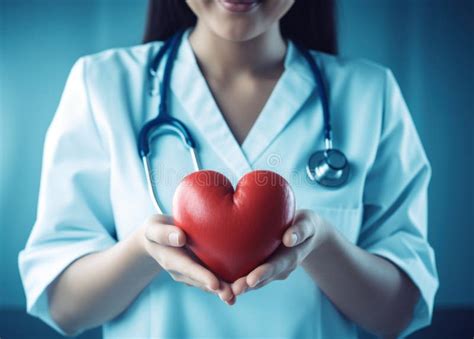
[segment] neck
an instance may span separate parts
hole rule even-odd
[[[200,24],[198,19],[198,23],[189,36],[189,41],[200,66],[205,74],[217,78],[225,78],[244,73],[255,75],[266,75],[271,74],[282,69],[287,48],[287,44],[282,37],[277,23],[265,32],[255,38],[245,41],[233,41],[224,39],[217,35],[204,25]]]

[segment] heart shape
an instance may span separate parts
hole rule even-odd
[[[202,262],[209,269],[223,280],[230,283],[249,273],[268,258],[280,244],[284,232],[293,222],[295,214],[295,199],[294,194],[288,182],[275,172],[260,170],[250,172],[242,177],[234,190],[231,183],[223,174],[214,171],[207,170],[195,172],[185,177],[176,189],[173,200],[173,216],[176,226],[180,227],[186,234],[188,247]]]

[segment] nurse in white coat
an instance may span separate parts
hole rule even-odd
[[[72,68],[58,108],[46,138],[37,219],[25,249],[20,253],[19,263],[29,311],[62,333],[71,334],[102,324],[105,337],[228,337],[343,338],[357,337],[359,327],[382,336],[403,336],[429,324],[438,283],[433,251],[427,241],[427,188],[430,177],[430,166],[397,83],[389,69],[365,60],[346,59],[323,52],[325,38],[331,38],[329,1],[266,0],[237,4],[223,0],[180,1],[152,1],[149,32],[170,36],[165,24],[186,27],[195,14],[198,21],[187,29],[177,55],[171,81],[170,114],[184,121],[197,141],[202,167],[223,172],[235,184],[245,173],[258,168],[278,172],[291,183],[297,202],[297,219],[282,237],[283,244],[267,262],[232,284],[225,283],[186,254],[186,234],[174,225],[171,216],[157,215],[147,191],[145,175],[137,150],[137,135],[142,125],[156,115],[159,95],[150,96],[148,65],[162,44],[161,40],[127,48],[118,48],[80,58]],[[323,147],[323,121],[321,103],[309,66],[288,35],[308,43],[318,40],[307,34],[321,34],[321,46],[310,51],[321,69],[328,88],[335,147],[344,151],[351,164],[351,176],[344,187],[330,190],[307,180],[305,166],[310,154]],[[182,177],[193,169],[186,152],[174,136],[163,136],[153,145],[157,189],[166,214],[170,214],[173,192]],[[163,62],[153,85],[157,86],[163,75]]]

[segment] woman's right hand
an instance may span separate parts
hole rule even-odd
[[[186,243],[186,235],[180,228],[174,225],[172,217],[164,215],[157,214],[150,217],[143,226],[143,231],[144,235],[142,239],[146,251],[162,268],[168,272],[175,281],[184,283],[218,295],[220,299],[230,305],[235,304],[235,297],[229,284],[220,280],[210,271],[195,261],[188,249],[183,247]]]

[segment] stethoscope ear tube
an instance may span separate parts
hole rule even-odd
[[[170,133],[180,138],[190,154],[193,164],[194,171],[200,170],[200,165],[196,150],[196,145],[187,128],[182,122],[169,116],[158,116],[158,117],[146,123],[140,132],[138,138],[138,143],[139,153],[142,160],[145,172],[149,194],[152,199],[155,208],[158,213],[162,214],[163,210],[160,205],[157,193],[154,187],[152,180],[153,173],[151,163],[149,157],[151,155],[150,146],[150,142],[153,138],[153,133]]]
[[[153,202],[155,208],[158,213],[162,214],[163,210],[159,201],[158,195],[154,187],[152,178],[153,176],[153,172],[150,158],[151,154],[150,146],[150,142],[153,138],[153,133],[170,133],[180,138],[190,153],[194,171],[200,171],[200,165],[196,150],[196,145],[185,125],[178,120],[171,117],[161,117],[161,119],[153,119],[146,124],[139,133],[138,142],[139,153],[144,166],[148,190]]]
[[[149,155],[150,151],[150,142],[153,132],[166,132],[171,133],[175,135],[181,139],[183,144],[188,148],[196,148],[196,144],[189,131],[185,125],[180,121],[172,117],[166,116],[159,116],[145,124],[139,134],[138,139],[138,150],[141,157]]]
[[[153,174],[153,170],[150,159],[151,155],[150,144],[156,132],[162,134],[169,133],[178,137],[189,151],[193,164],[194,171],[200,170],[200,165],[196,150],[197,146],[188,129],[181,121],[169,115],[167,104],[171,75],[179,44],[185,30],[181,30],[165,41],[153,61],[150,67],[150,74],[153,78],[157,76],[159,64],[168,50],[170,51],[165,67],[163,78],[160,88],[160,98],[159,111],[157,116],[145,124],[139,133],[138,138],[138,151],[144,166],[148,190],[155,208],[158,213],[162,214],[163,210],[159,201],[158,195],[153,184],[157,180],[152,180]]]
[[[324,139],[330,143],[332,148],[332,132],[330,112],[328,101],[328,97],[321,72],[314,59],[310,54],[308,50],[302,47],[295,43],[295,45],[301,53],[305,58],[311,68],[316,85],[319,92],[323,111],[324,131]]]

